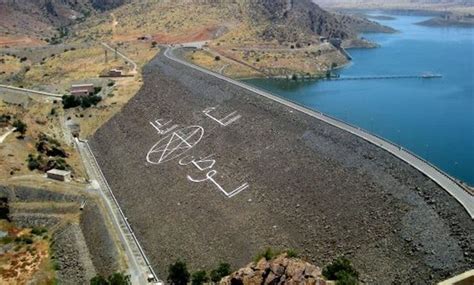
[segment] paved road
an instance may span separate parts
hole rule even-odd
[[[117,54],[120,56],[130,64],[132,65],[132,69],[131,73],[136,73],[137,71],[137,64],[132,60],[126,56],[122,53],[118,51],[117,50]],[[111,47],[107,44],[105,43],[101,43],[103,46],[114,52],[116,51],[115,49]]]
[[[12,133],[17,129],[15,128],[13,128],[9,130],[8,129],[6,133],[0,136],[0,144],[3,143],[4,140]]]
[[[167,48],[164,54],[167,58],[175,61],[233,84],[251,91],[255,93],[299,111],[316,118],[341,129],[347,131],[364,139],[369,142],[382,148],[409,164],[427,176],[440,186],[459,202],[466,210],[473,220],[474,218],[474,197],[460,186],[454,179],[428,162],[401,147],[387,141],[381,138],[371,134],[363,130],[323,114],[306,108],[261,90],[237,81],[215,73],[203,68],[197,66],[175,57],[172,52],[175,49]]]
[[[124,246],[127,257],[131,278],[132,284],[149,284],[147,277],[150,273],[154,276],[157,282],[153,284],[162,284],[159,280],[145,255],[142,248],[137,239],[132,229],[114,196],[87,142],[81,140],[75,139],[76,145],[82,158],[89,177],[94,182],[91,184],[98,186],[98,190],[108,209],[118,233],[120,234],[120,239]]]
[[[6,85],[0,85],[0,88],[18,91],[22,91],[23,92],[28,93],[45,96],[55,98],[62,98],[63,95],[59,94],[52,93],[34,90],[12,86]]]

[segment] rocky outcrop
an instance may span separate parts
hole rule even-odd
[[[275,284],[317,284],[321,285],[328,284],[322,277],[321,268],[297,258],[290,258],[285,254],[283,254],[269,261],[263,258],[256,262],[251,263],[228,276],[224,277],[219,284],[221,285],[254,284],[262,284],[266,285]]]

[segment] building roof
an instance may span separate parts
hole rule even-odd
[[[87,83],[85,84],[74,84],[73,83],[72,88],[89,87],[93,87],[95,85],[91,83]]]
[[[51,174],[55,175],[64,176],[70,175],[72,173],[69,171],[62,170],[56,169],[52,169],[48,171],[47,170],[47,174]]]
[[[78,93],[87,92],[88,94],[89,90],[85,89],[73,89],[75,90],[71,90],[71,93]]]

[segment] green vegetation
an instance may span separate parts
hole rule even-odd
[[[266,250],[256,255],[254,259],[254,262],[258,262],[259,261],[263,258],[266,260],[271,260],[280,255],[285,253],[286,254],[288,258],[297,258],[298,256],[297,252],[295,250],[291,249],[285,250],[286,251],[275,250],[271,248],[267,248]]]
[[[92,105],[96,105],[103,99],[99,96],[95,95],[91,95],[82,97],[78,97],[71,95],[64,95],[62,98],[63,108],[65,109],[74,108],[80,106],[85,109],[91,107]]]
[[[230,274],[231,272],[230,268],[230,264],[226,263],[220,263],[218,267],[210,272],[210,277],[213,282],[218,282],[224,277]]]
[[[120,272],[118,272],[111,274],[107,279],[102,276],[98,275],[94,277],[90,280],[90,284],[93,285],[127,285],[131,284],[130,277],[130,276]]]
[[[11,119],[11,117],[12,116],[3,114],[1,115],[0,116],[0,123],[9,123]]]
[[[323,276],[329,280],[335,280],[337,285],[354,285],[358,284],[358,279],[359,275],[357,271],[353,267],[350,261],[344,257],[339,257],[330,264],[325,267],[322,272]]]
[[[26,123],[18,119],[13,123],[13,127],[16,128],[15,132],[19,132],[21,135],[22,136],[26,133],[27,127]]]
[[[46,160],[42,157],[44,156],[40,154],[37,155],[29,154],[27,158],[27,163],[28,169],[32,171],[36,169],[43,171],[47,171],[51,169],[54,169],[67,170],[71,169],[70,165],[62,158],[60,157],[54,158],[56,157],[51,157]]]
[[[42,227],[34,227],[31,231],[32,234],[35,235],[40,236],[47,232],[47,229]]]
[[[33,154],[29,154],[27,159],[27,163],[28,169],[32,171],[40,168],[43,162],[42,156],[41,155],[37,155],[36,158]]]
[[[205,270],[199,270],[201,271],[197,271],[192,274],[192,282],[191,280],[192,285],[201,285],[205,283],[209,282],[209,278]]]
[[[190,277],[190,273],[187,269],[186,263],[179,260],[169,266],[168,274],[168,278],[167,279],[170,284],[177,285],[186,285],[188,282]]]
[[[18,237],[14,239],[15,243],[22,244],[32,244],[33,242],[33,240],[31,236],[21,236],[23,237]]]

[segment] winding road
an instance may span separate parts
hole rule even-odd
[[[320,112],[314,111],[300,105],[293,103],[274,95],[243,83],[205,69],[175,57],[173,53],[174,48],[167,47],[164,54],[167,58],[220,79],[248,90],[313,117],[318,119],[338,128],[351,133],[389,152],[412,166],[431,179],[441,187],[460,203],[468,213],[473,220],[474,218],[474,196],[469,193],[464,189],[450,176],[427,161],[395,144],[359,128],[348,124],[337,119],[324,114]],[[185,47],[193,47],[193,43],[187,43]]]

